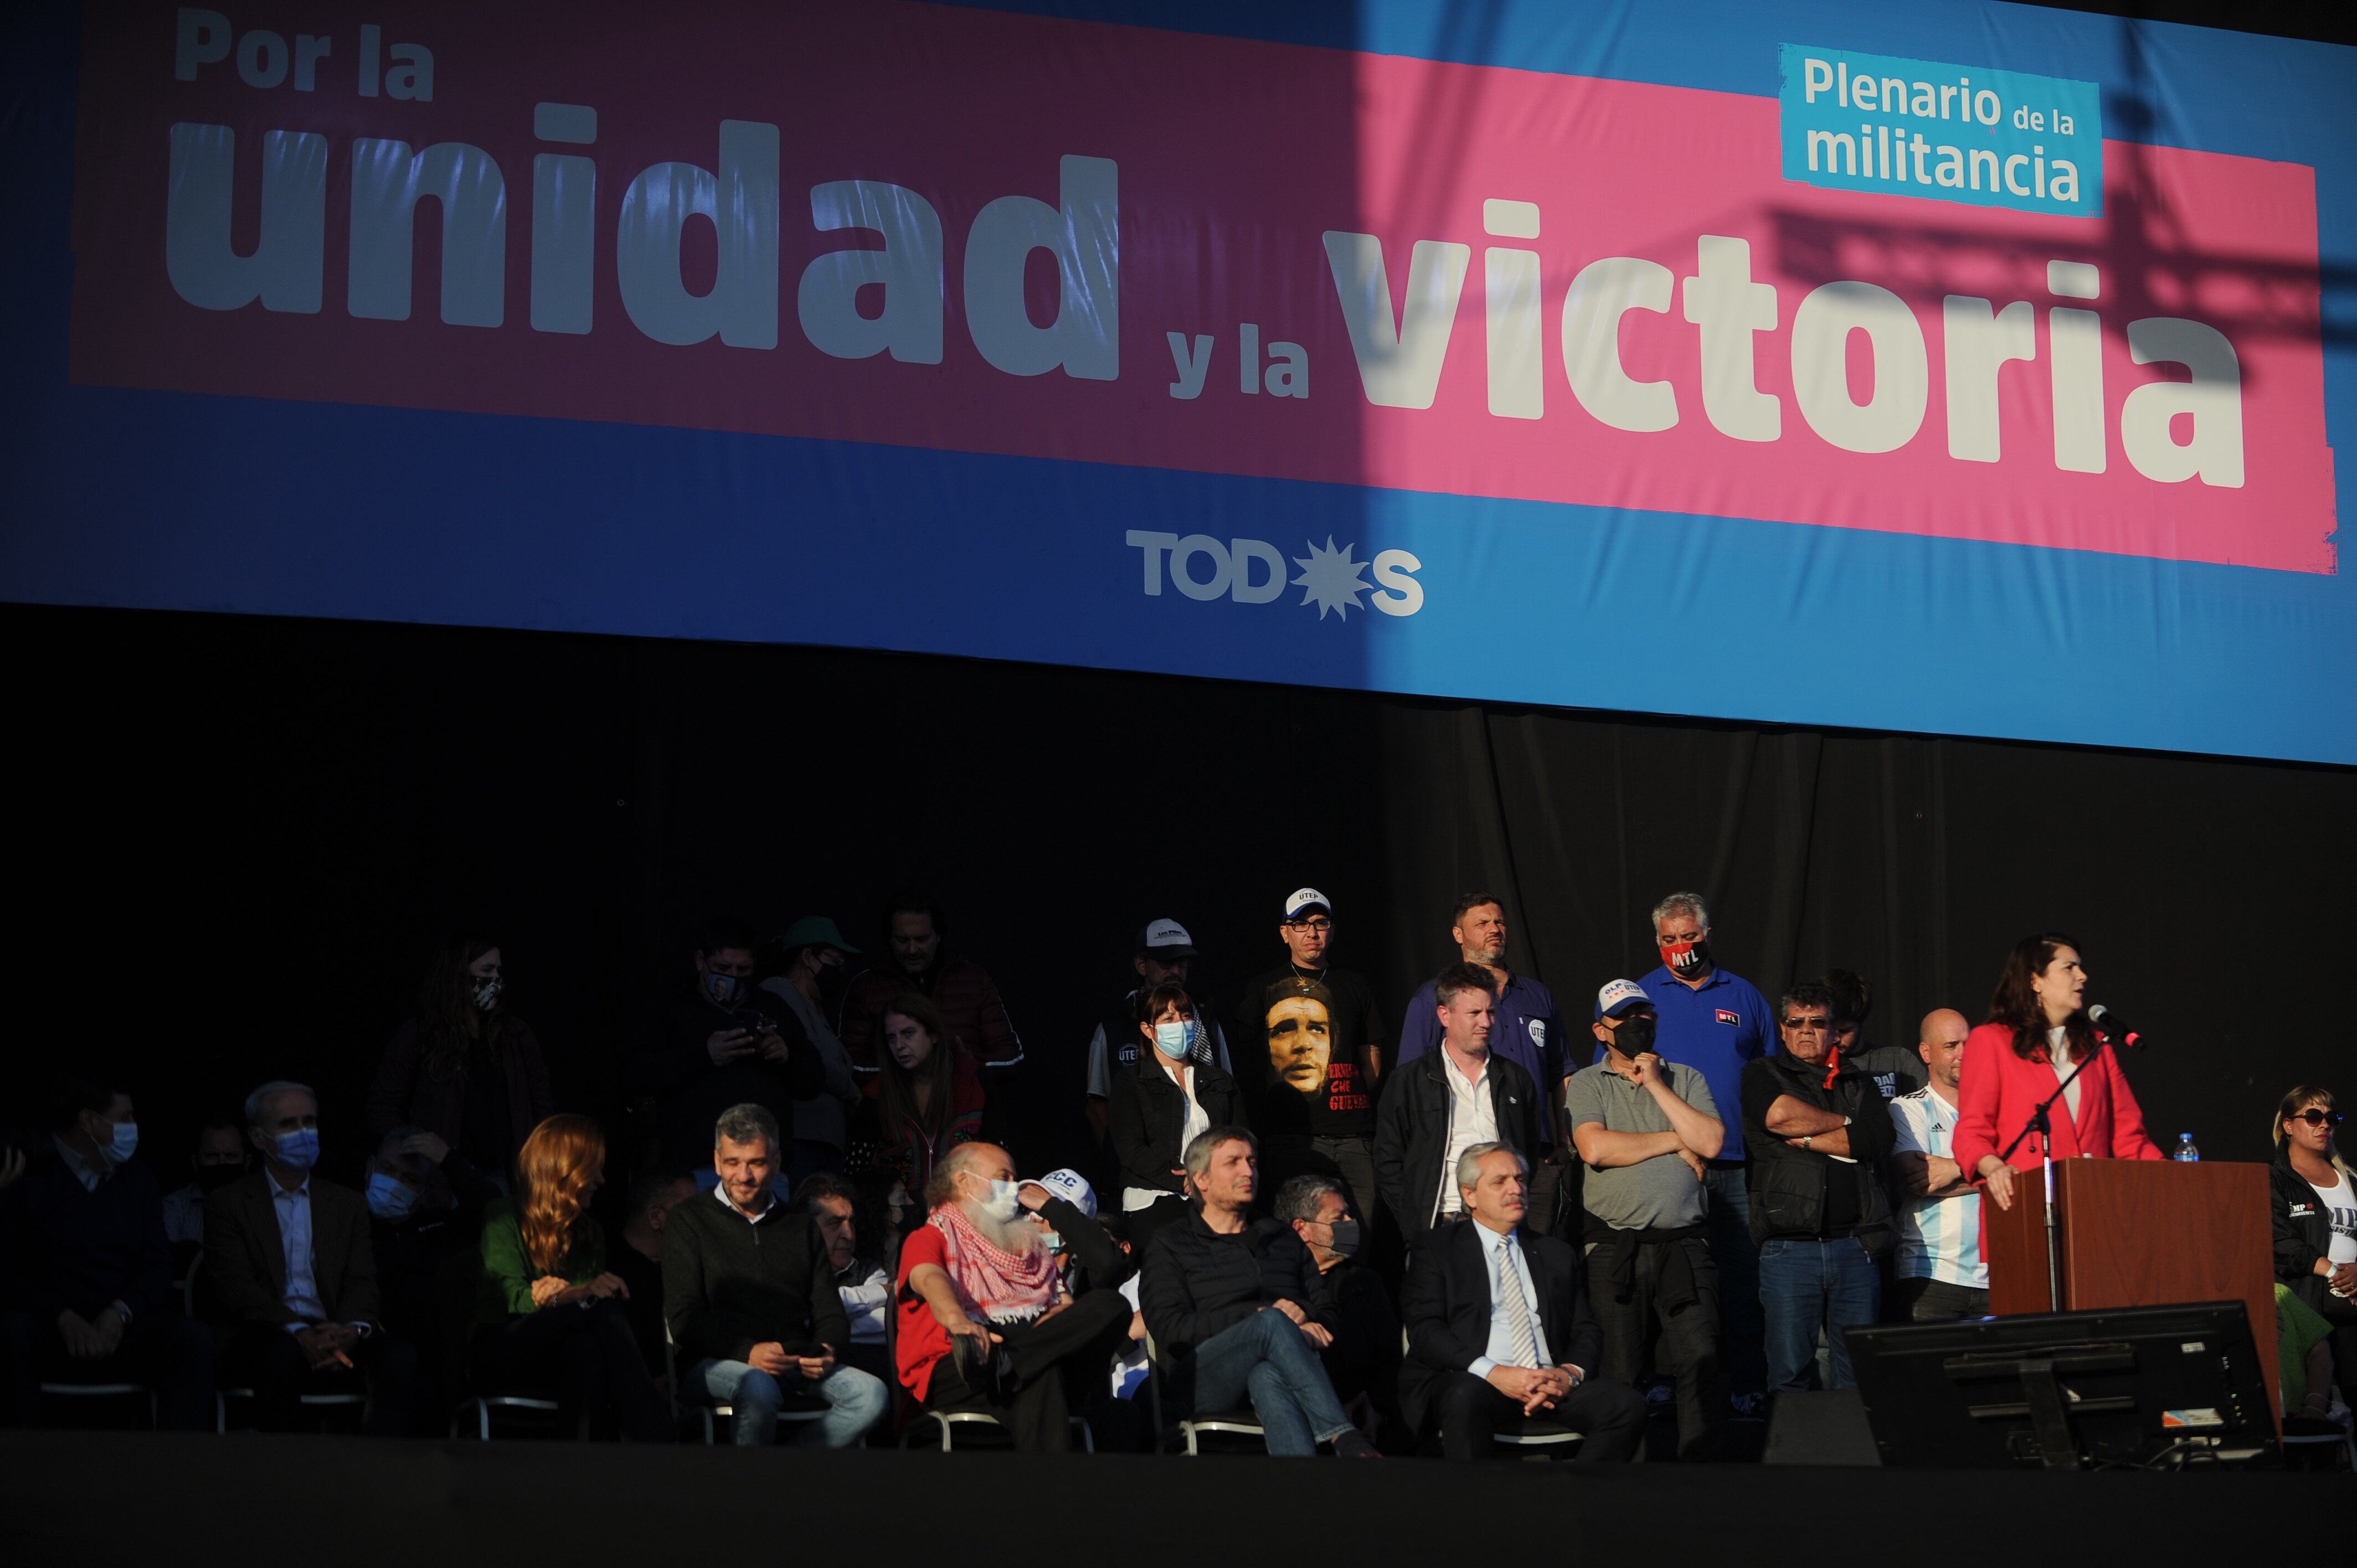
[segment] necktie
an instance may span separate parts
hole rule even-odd
[[[1535,1369],[1538,1364],[1536,1339],[1530,1311],[1514,1261],[1512,1235],[1501,1239],[1497,1253],[1501,1295],[1502,1299],[1512,1365]]]

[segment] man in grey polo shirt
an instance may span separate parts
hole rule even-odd
[[[1701,1460],[1717,1456],[1727,1397],[1718,1351],[1717,1276],[1707,1240],[1706,1172],[1722,1147],[1726,1133],[1705,1079],[1694,1069],[1665,1062],[1652,1048],[1658,1014],[1641,986],[1615,979],[1599,991],[1594,1033],[1603,1048],[1595,1063],[1567,1080],[1565,1120],[1586,1170],[1583,1189],[1590,1300],[1602,1334],[1601,1376],[1634,1385],[1658,1320],[1657,1369],[1675,1380],[1680,1459]]]

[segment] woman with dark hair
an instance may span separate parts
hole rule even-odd
[[[1992,998],[1987,1021],[1971,1032],[1964,1044],[1953,1156],[1963,1170],[1977,1174],[2000,1208],[2010,1208],[2014,1194],[2013,1171],[2038,1168],[2043,1152],[2036,1134],[2021,1138],[2038,1104],[2052,1096],[2066,1078],[2072,1081],[2049,1113],[2052,1155],[2057,1160],[2083,1155],[2159,1160],[2164,1155],[2149,1137],[2115,1050],[2106,1049],[2091,1063],[2098,1043],[2083,1003],[2088,978],[2077,942],[2062,933],[2050,932],[2025,938],[2013,949]],[[2000,1155],[2013,1144],[2010,1162]]]
[[[1135,1026],[1148,1049],[1114,1077],[1108,1112],[1111,1143],[1122,1173],[1124,1221],[1136,1255],[1143,1256],[1156,1230],[1187,1212],[1180,1157],[1189,1139],[1213,1126],[1244,1124],[1244,1100],[1232,1078],[1209,1060],[1195,1004],[1184,985],[1168,982],[1140,991],[1135,1008]]]
[[[606,1147],[600,1128],[587,1117],[559,1114],[542,1122],[526,1138],[517,1158],[518,1197],[492,1202],[485,1212],[476,1328],[476,1361],[485,1389],[554,1388],[564,1422],[576,1433],[606,1438],[619,1431],[635,1442],[668,1442],[675,1438],[667,1401],[651,1377],[621,1303],[630,1294],[625,1281],[607,1270],[604,1235],[587,1208],[604,1180]]]
[[[425,966],[414,1017],[401,1026],[387,1047],[367,1096],[366,1113],[371,1140],[379,1143],[393,1127],[408,1123],[424,1131],[404,1145],[404,1154],[420,1154],[441,1167],[465,1203],[479,1203],[493,1192],[508,1192],[511,1165],[528,1136],[554,1112],[541,1047],[531,1027],[503,1007],[502,954],[497,943],[481,936],[461,936],[445,944]]]
[[[2337,1150],[2336,1133],[2342,1118],[2329,1090],[2299,1085],[2280,1101],[2272,1129],[2275,1149],[2271,1178],[2275,1261],[2277,1280],[2298,1299],[2329,1324],[2332,1377],[2347,1404],[2357,1409],[2357,1174]],[[2323,1402],[2312,1389],[2310,1413],[2322,1414]]]
[[[888,1169],[908,1194],[922,1193],[939,1160],[953,1147],[978,1138],[985,1098],[974,1061],[952,1045],[935,1005],[920,993],[905,992],[895,996],[883,1011],[879,1030],[882,1056],[878,1069],[865,1086],[866,1100],[852,1121],[850,1163],[855,1169]]]

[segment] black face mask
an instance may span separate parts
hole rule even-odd
[[[817,967],[815,980],[821,999],[830,1004],[841,996],[846,985],[845,966],[841,962],[822,964]]]
[[[241,1178],[245,1173],[241,1165],[214,1165],[197,1166],[195,1172],[196,1183],[204,1193],[210,1194]]]
[[[1711,965],[1711,950],[1707,940],[1697,939],[1680,950],[1675,943],[1662,949],[1666,962],[1675,975],[1688,979],[1706,971]]]
[[[1331,1239],[1329,1244],[1329,1250],[1342,1257],[1353,1256],[1360,1245],[1360,1225],[1354,1219],[1345,1219],[1333,1222],[1330,1227]]]
[[[1656,1034],[1656,1019],[1649,1016],[1639,1015],[1623,1018],[1614,1030],[1614,1043],[1617,1049],[1631,1059],[1653,1048]]]

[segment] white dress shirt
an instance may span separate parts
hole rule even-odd
[[[303,1321],[287,1326],[292,1332],[327,1320],[327,1312],[317,1292],[308,1173],[298,1187],[289,1191],[274,1176],[268,1176],[282,1244],[285,1280],[285,1305]]]
[[[1462,1198],[1454,1176],[1462,1153],[1477,1144],[1499,1141],[1493,1098],[1486,1080],[1491,1059],[1485,1057],[1477,1075],[1469,1079],[1445,1047],[1440,1053],[1449,1100],[1448,1136],[1445,1144],[1440,1178],[1436,1197],[1434,1219],[1461,1213]]]
[[[1539,1367],[1553,1366],[1547,1347],[1539,1296],[1521,1245],[1512,1231],[1500,1233],[1476,1219],[1475,1232],[1483,1248],[1491,1294],[1491,1333],[1485,1355],[1475,1359],[1467,1369],[1471,1375],[1484,1379],[1495,1366],[1513,1364],[1517,1350],[1508,1327],[1504,1292],[1510,1288],[1521,1292],[1526,1304]]]

